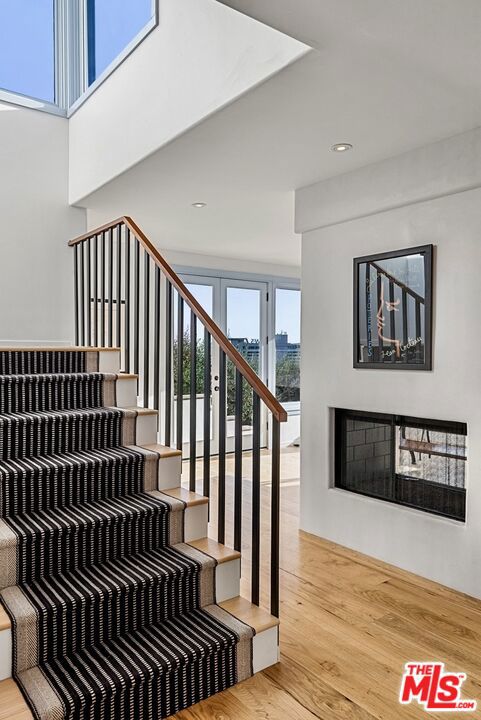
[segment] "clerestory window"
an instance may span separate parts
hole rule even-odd
[[[0,0],[0,99],[66,115],[75,109],[145,37],[157,25],[157,0]]]
[[[54,5],[53,0],[0,0],[0,88],[51,103],[55,103],[55,74]]]

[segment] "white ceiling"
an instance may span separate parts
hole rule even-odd
[[[312,52],[85,199],[84,205],[96,211],[95,218],[107,219],[122,213],[132,214],[161,247],[172,249],[287,264],[300,264],[300,239],[293,233],[294,189],[351,170],[481,125],[481,1],[475,0],[299,0],[230,0],[225,4],[234,5],[315,47]],[[340,156],[328,151],[333,143],[342,141],[353,143],[353,151]],[[194,210],[190,204],[199,200],[209,204],[202,210]]]

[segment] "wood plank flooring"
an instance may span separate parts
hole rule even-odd
[[[463,686],[463,697],[477,700],[481,707],[481,602],[424,579],[298,530],[299,478],[299,454],[296,449],[283,451],[281,493],[281,624],[280,628],[281,662],[234,688],[178,714],[177,720],[303,720],[377,720],[481,718],[481,708],[471,713],[428,713],[419,705],[400,706],[398,696],[404,663],[410,660],[437,660],[445,662],[449,670],[467,672],[468,678]],[[262,458],[263,551],[263,602],[268,603],[268,577],[265,561],[268,554],[269,458]],[[247,452],[244,456],[244,515],[247,520],[250,512],[250,458]],[[243,529],[243,571],[249,571],[248,531]],[[232,513],[232,487],[233,461],[229,457],[227,496]],[[215,537],[215,512],[208,533]],[[232,541],[232,522],[227,527],[227,543]],[[249,586],[244,581],[241,593],[248,598]],[[215,496],[216,477],[211,485]]]
[[[298,532],[299,458],[296,449],[283,452],[281,494],[281,662],[239,685],[177,715],[177,720],[392,720],[468,718],[481,719],[481,708],[473,713],[427,713],[418,705],[402,706],[397,703],[403,664],[409,660],[442,660],[450,670],[467,672],[468,678],[463,687],[463,696],[481,701],[481,602],[393,567],[302,532]],[[269,457],[262,456],[262,601],[268,607],[268,581],[267,564],[269,536]],[[246,452],[243,463],[244,477],[243,499],[245,523],[243,538],[243,572],[249,574],[248,519],[250,515],[250,456]],[[23,713],[14,685],[11,689],[13,708],[0,707],[0,720],[25,720],[29,715]],[[227,461],[228,483],[227,544],[232,542],[232,491],[233,459]],[[212,487],[214,503],[209,533],[215,539],[216,523],[215,501],[216,489],[215,463],[213,463]],[[202,465],[198,464],[198,493],[202,490]],[[249,583],[243,581],[242,594],[249,598]]]

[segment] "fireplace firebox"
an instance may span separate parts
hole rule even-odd
[[[467,427],[465,423],[423,419],[411,417],[340,409],[335,409],[335,487],[459,520],[464,522],[466,504],[465,473],[467,454]]]

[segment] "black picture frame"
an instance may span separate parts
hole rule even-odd
[[[433,267],[434,245],[424,245],[410,248],[354,258],[353,265],[353,367],[359,369],[378,369],[431,371],[432,367],[432,321]]]

